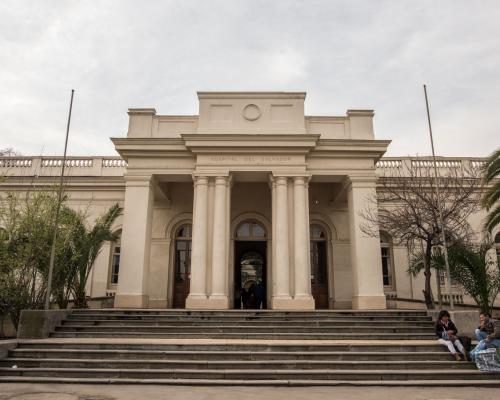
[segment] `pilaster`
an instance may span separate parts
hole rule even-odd
[[[376,177],[350,177],[348,188],[348,202],[350,237],[353,293],[352,304],[353,309],[386,309],[386,300],[383,289],[383,282],[381,260],[380,240],[378,236],[374,237],[363,233],[361,229],[362,224],[365,222],[361,214],[364,212],[369,212],[373,215],[377,213],[377,207],[373,201],[376,197]]]
[[[115,308],[144,308],[148,307],[147,285],[150,254],[151,230],[153,207],[153,182],[151,176],[127,176],[126,181],[123,224],[121,243],[122,251],[118,288],[115,303]]]

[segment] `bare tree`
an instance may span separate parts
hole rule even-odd
[[[435,192],[436,180],[433,173],[433,161],[413,160],[410,167],[396,169],[380,177],[376,197],[369,200],[372,207],[375,202],[378,208],[378,215],[368,208],[362,213],[365,221],[361,227],[364,233],[376,237],[381,229],[392,236],[394,242],[408,246],[411,251],[421,252],[420,243],[423,243],[425,286],[423,292],[427,308],[434,309],[434,303],[431,286],[432,249],[436,246],[441,246],[441,227],[439,221],[439,204],[441,204],[443,220],[448,246],[458,242],[467,242],[472,239],[473,231],[468,221],[470,216],[480,208],[481,182],[479,170],[466,168],[452,164],[446,165],[440,169],[439,183],[440,187],[440,199]]]
[[[13,148],[3,148],[1,149],[0,150],[0,157],[9,157],[18,156],[22,155],[20,153],[15,151]]]

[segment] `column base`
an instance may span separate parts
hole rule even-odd
[[[352,308],[359,310],[382,310],[387,308],[386,301],[386,297],[382,295],[383,296],[354,296],[352,299]]]
[[[165,299],[149,299],[148,306],[149,309],[164,309],[168,308],[168,301]]]
[[[228,296],[224,295],[210,295],[207,301],[209,308],[214,309],[229,309],[230,304]]]
[[[208,309],[207,304],[208,296],[204,295],[191,295],[190,293],[186,299],[185,308],[188,309]]]
[[[312,296],[296,297],[294,298],[290,297],[278,296],[272,298],[271,305],[271,309],[282,310],[311,310],[315,309],[315,304],[314,300]]]
[[[114,308],[148,308],[149,299],[149,295],[136,295],[116,294],[114,302]]]
[[[300,296],[295,296],[293,299],[294,309],[301,310],[314,310],[315,308],[315,302],[314,298],[310,295],[304,295]]]

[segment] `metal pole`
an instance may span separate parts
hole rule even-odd
[[[45,302],[45,310],[50,310],[50,299],[52,287],[52,279],[54,267],[57,235],[59,224],[59,217],[61,205],[63,182],[66,160],[67,148],[69,133],[74,92],[74,89],[72,89],[71,94],[70,104],[67,125],[63,158],[60,179],[58,191],[58,198],[56,206],[56,213],[54,223],[54,229],[49,266],[47,286],[47,290]]]
[[[441,240],[442,240],[445,263],[446,274],[447,276],[446,283],[450,301],[450,309],[454,311],[454,302],[453,297],[451,291],[451,280],[449,263],[448,256],[447,246],[446,242],[445,227],[443,221],[442,212],[442,208],[439,189],[439,182],[436,161],[433,138],[429,107],[426,85],[423,85],[426,105],[427,115],[430,137],[432,152],[436,185],[436,191],[438,211],[439,223],[441,226]]]

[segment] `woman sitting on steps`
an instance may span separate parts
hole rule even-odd
[[[463,356],[463,360],[467,359],[466,351],[459,340],[457,336],[457,329],[453,322],[451,321],[449,312],[446,310],[441,310],[438,316],[435,327],[437,338],[438,336],[438,342],[444,345],[449,349],[450,353],[454,356],[456,361],[461,361],[462,359],[455,349],[458,349]]]

